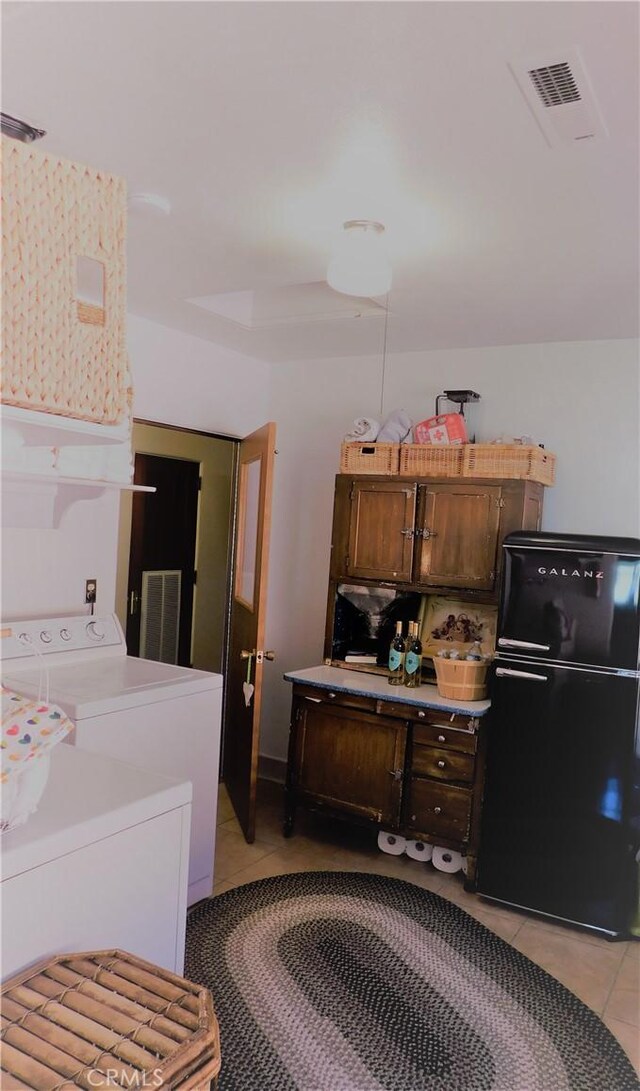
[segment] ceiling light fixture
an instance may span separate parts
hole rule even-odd
[[[383,224],[370,220],[348,220],[343,225],[343,233],[328,267],[327,282],[333,289],[344,294],[365,297],[385,295],[390,289],[392,278],[392,271],[387,256],[383,238],[385,228]]]

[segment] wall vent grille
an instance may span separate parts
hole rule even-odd
[[[181,570],[156,570],[142,572],[140,657],[148,659],[177,665],[181,588]]]
[[[545,107],[557,106],[581,100],[581,96],[569,64],[564,62],[530,70],[529,75]]]

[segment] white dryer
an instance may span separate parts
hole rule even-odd
[[[44,695],[48,682],[50,700],[63,708],[77,726],[68,738],[70,744],[182,780],[191,780],[193,791],[188,890],[188,905],[211,895],[213,884],[223,678],[217,674],[127,656],[124,634],[115,614],[99,617],[69,617],[1,622],[12,633],[2,641],[3,684],[29,696]]]

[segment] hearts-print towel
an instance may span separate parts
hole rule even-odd
[[[26,768],[25,763],[38,757],[64,738],[75,726],[62,709],[53,704],[27,698],[4,686],[0,686],[2,718],[1,723],[0,756],[0,782],[5,782],[14,773],[20,772]]]

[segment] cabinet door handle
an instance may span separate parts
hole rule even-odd
[[[445,768],[446,764],[447,763],[443,760],[438,760],[436,764],[438,768],[443,769]]]
[[[437,737],[437,741],[441,743],[446,742],[446,738],[444,735],[440,735]]]
[[[434,531],[429,528],[424,528],[418,532],[421,537],[425,540],[429,540],[438,536],[438,532]]]
[[[400,532],[402,536],[408,539],[413,539],[415,532],[414,528],[403,528]]]
[[[402,779],[403,775],[402,769],[396,769],[394,770],[387,770],[388,774],[392,776],[394,780],[398,781]]]
[[[332,699],[336,698],[337,694],[335,692],[331,691],[328,692],[328,696],[331,700]]]
[[[434,814],[438,815],[441,814],[442,810],[443,809],[439,806],[435,806],[434,809]]]
[[[424,711],[419,711],[418,713],[418,717],[421,718],[425,718],[426,714]]]

